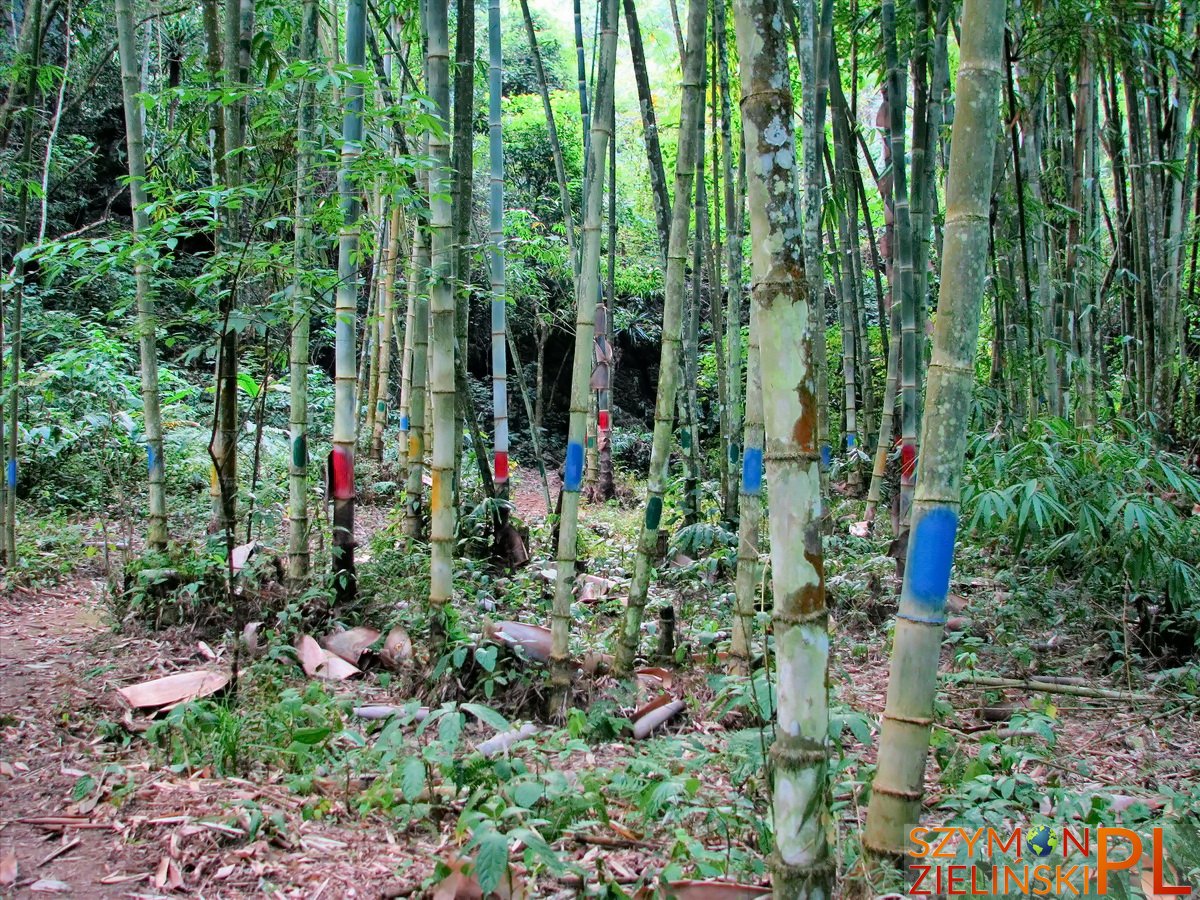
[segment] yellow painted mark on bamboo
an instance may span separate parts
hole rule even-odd
[[[410,459],[416,459],[421,453],[420,440],[414,435],[409,437],[408,442],[408,455]]]
[[[432,480],[430,498],[430,508],[435,510],[440,508],[439,501],[441,490],[441,484],[442,480],[440,471],[435,469],[431,474]]]

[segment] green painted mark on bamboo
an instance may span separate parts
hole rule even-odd
[[[308,459],[306,439],[306,435],[300,435],[294,439],[292,459],[293,465],[297,467],[306,467]]]
[[[651,497],[648,503],[645,519],[645,526],[647,530],[654,531],[658,529],[661,519],[663,503],[661,498],[657,497]]]
[[[691,446],[692,440],[690,430],[685,428],[681,430],[680,439],[681,448],[685,450],[689,450]]]

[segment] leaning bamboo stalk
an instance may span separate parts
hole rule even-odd
[[[669,241],[671,207],[663,165],[659,133],[644,48],[635,0],[623,0],[623,4],[634,76],[637,89],[649,170],[649,177],[659,243],[658,248],[665,262]]]
[[[878,767],[867,818],[864,845],[878,853],[896,855],[904,852],[907,828],[919,820],[925,768],[961,494],[980,310],[988,257],[989,218],[1004,26],[1005,0],[966,0],[956,95],[958,99],[946,192],[946,221],[939,302],[922,437],[923,455],[912,515],[912,532],[894,639],[888,694],[882,726]]]
[[[520,0],[522,15],[538,82],[546,122],[548,138],[551,148],[560,195],[566,241],[573,268],[577,265],[572,205],[561,145],[559,141],[544,65],[538,44],[537,37],[527,0]]]
[[[672,214],[664,287],[663,325],[654,424],[644,517],[614,669],[622,675],[631,672],[640,642],[642,618],[647,599],[668,477],[679,377],[689,231],[692,207],[692,190],[697,167],[699,133],[696,120],[702,116],[705,18],[705,0],[690,0],[688,14],[688,41],[683,64],[679,141],[674,179]]]
[[[561,502],[557,559],[557,578],[552,609],[552,644],[550,660],[552,691],[550,709],[557,716],[566,704],[573,672],[569,651],[571,608],[577,548],[578,508],[585,460],[584,441],[589,408],[592,353],[596,304],[599,287],[601,208],[607,143],[610,139],[616,45],[616,0],[602,0],[601,33],[596,100],[591,127],[586,197],[581,258],[581,269],[576,296],[577,310],[568,437]]]
[[[385,272],[379,303],[379,344],[378,369],[373,393],[375,398],[373,427],[371,431],[371,454],[374,459],[383,461],[383,438],[388,422],[388,401],[390,381],[393,329],[398,260],[400,253],[400,233],[402,225],[402,210],[398,194],[394,193],[391,199],[391,210],[389,219],[387,248],[383,261]]]

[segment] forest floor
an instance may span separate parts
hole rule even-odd
[[[121,703],[116,690],[153,677],[207,666],[228,667],[232,649],[184,628],[112,630],[107,613],[108,584],[92,561],[55,585],[10,590],[0,598],[0,894],[17,896],[154,897],[168,896],[321,898],[427,896],[442,898],[482,896],[456,859],[469,859],[470,812],[484,804],[470,792],[443,783],[432,806],[362,803],[381,774],[354,766],[355,740],[377,741],[367,722],[346,726],[339,766],[317,766],[301,791],[284,767],[252,766],[244,778],[221,774],[211,765],[169,765],[158,741],[146,739],[150,719]],[[550,841],[561,866],[531,864],[528,841],[510,844],[510,860],[522,884],[500,888],[498,896],[569,897],[595,893],[605,883],[641,897],[671,881],[673,896],[690,897],[682,880],[719,876],[765,884],[753,821],[763,815],[766,793],[761,778],[746,775],[747,701],[739,708],[714,654],[667,673],[663,686],[687,702],[687,711],[651,740],[634,741],[626,732],[603,740],[546,728],[512,752],[535,772],[558,773],[576,794],[601,793],[603,815],[578,815]],[[1156,810],[1200,783],[1200,728],[1186,706],[1013,690],[1001,692],[948,679],[943,684],[926,807],[928,822],[957,820],[990,806],[1019,823],[1035,815],[1073,817],[1098,808],[1119,820],[1132,810]],[[846,897],[878,893],[854,873],[864,768],[871,765],[887,679],[887,638],[882,628],[896,584],[876,556],[830,575],[834,639],[830,675],[836,714],[847,725],[837,744],[834,797]],[[1135,672],[1122,684],[1080,634],[1048,635],[1038,621],[1028,626],[1026,641],[996,640],[1006,587],[982,569],[959,577],[954,587],[966,602],[981,671],[1084,676],[1093,686],[1154,692],[1153,682]],[[364,679],[328,687],[343,706],[395,701],[400,685],[369,671]],[[697,575],[692,584],[669,583],[681,604],[716,601],[722,591]],[[597,509],[601,539],[612,540],[611,522],[637,522],[637,511],[584,507],[585,530]],[[532,521],[545,513],[540,486],[532,477],[517,492],[522,514]],[[838,595],[854,580],[874,585],[875,598],[839,604]],[[303,691],[308,680],[287,660],[274,668],[288,684]],[[679,638],[694,648],[703,644],[684,609]],[[951,671],[963,647],[947,643],[942,670]],[[472,721],[463,735],[471,742],[492,732]],[[379,507],[361,519],[382,528],[388,509]],[[587,697],[605,696],[607,678],[586,686]]]

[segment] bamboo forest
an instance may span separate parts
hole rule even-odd
[[[1200,7],[1192,0],[53,0],[0,0],[0,897],[753,900],[1055,895],[1167,900],[1200,891]]]

